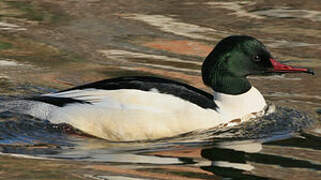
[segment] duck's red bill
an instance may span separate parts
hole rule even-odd
[[[271,58],[270,60],[271,62],[273,67],[272,72],[281,73],[292,73],[299,72],[308,73],[314,75],[314,73],[311,69],[305,68],[298,68],[283,64],[280,63],[274,59]]]

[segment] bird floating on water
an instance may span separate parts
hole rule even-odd
[[[264,45],[255,38],[248,36],[230,36],[221,40],[206,58],[202,66],[202,77],[204,84],[214,89],[213,95],[184,83],[158,77],[140,76],[122,77],[104,80],[53,93],[45,94],[28,98],[29,106],[24,113],[49,121],[55,124],[66,123],[88,134],[112,141],[127,141],[148,140],[174,136],[192,131],[224,126],[232,126],[248,120],[255,114],[261,114],[267,105],[261,93],[248,82],[247,76],[254,75],[280,73],[295,73],[300,72],[313,74],[313,71],[307,68],[297,68],[282,64],[275,60]]]

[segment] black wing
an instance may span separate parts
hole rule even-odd
[[[43,102],[49,104],[51,104],[57,106],[62,107],[68,104],[74,103],[91,104],[91,102],[89,102],[72,98],[67,97],[63,97],[45,96],[33,96],[35,97],[24,98],[27,100]]]
[[[179,82],[167,79],[157,77],[143,76],[131,76],[129,77],[123,77],[108,79],[92,83],[79,86],[69,89],[61,91],[59,92],[64,92],[72,90],[76,90],[89,89],[91,88],[96,89],[110,90],[125,89],[136,89],[144,91],[149,91],[155,89],[161,93],[170,94],[188,101],[197,105],[203,108],[217,109],[217,106],[213,100],[213,96],[206,92],[186,84]],[[69,103],[73,103],[71,98],[65,103],[61,103],[58,99],[54,99],[50,102],[51,97],[47,96],[42,100],[41,98],[29,99],[32,100],[40,101],[60,106],[62,106]],[[80,103],[88,103],[86,102],[77,102]]]

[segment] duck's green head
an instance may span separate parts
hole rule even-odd
[[[241,94],[248,91],[252,86],[246,78],[249,75],[255,75],[271,73],[305,72],[313,74],[313,72],[306,68],[296,68],[276,62],[265,46],[261,42],[254,38],[249,36],[230,36],[220,41],[204,61],[202,68],[202,77],[205,84],[213,88],[217,92],[229,94]]]

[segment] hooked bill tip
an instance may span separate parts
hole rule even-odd
[[[315,74],[312,69],[308,68],[306,72],[312,75],[316,75]]]

